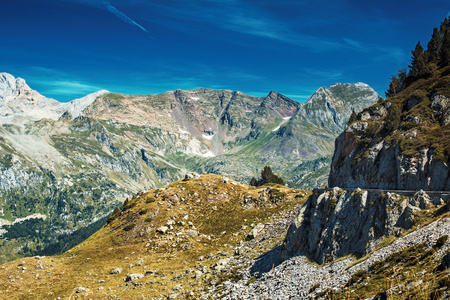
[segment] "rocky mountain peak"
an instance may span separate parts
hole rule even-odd
[[[331,93],[329,89],[325,87],[321,87],[312,95],[311,95],[305,103],[313,103],[317,101],[323,101],[330,97],[331,95]]]
[[[270,91],[267,97],[270,98],[274,98],[276,99],[280,94],[278,92],[274,91]]]
[[[78,99],[65,103],[58,102],[58,101],[44,96],[29,87],[24,79],[20,78],[16,78],[12,75],[4,72],[0,74],[0,122],[12,124],[24,124],[29,121],[36,121],[46,118],[56,120],[60,118],[66,111],[74,117],[80,116],[83,110],[88,106],[98,97],[109,92],[105,90],[99,91]]]
[[[0,100],[8,100],[18,96],[21,94],[32,91],[31,89],[26,83],[24,79],[20,78],[16,78],[12,75],[8,73],[0,73]]]
[[[380,97],[375,91],[366,84],[362,83],[353,84],[347,83],[345,84],[337,84],[333,85],[328,88],[324,87],[320,87],[305,103],[301,104],[298,117],[306,122],[319,125],[327,128],[337,133],[342,131],[346,126],[348,118],[354,109],[357,113],[366,107],[374,104]]]

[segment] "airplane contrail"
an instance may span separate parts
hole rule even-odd
[[[145,32],[149,33],[148,32],[148,30],[142,26],[126,15],[120,11],[108,2],[107,1],[103,1],[103,3],[109,11],[121,19],[129,24],[136,26]]]

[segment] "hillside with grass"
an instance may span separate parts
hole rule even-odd
[[[380,101],[360,112],[337,139],[329,180],[329,187],[357,188],[377,188],[407,190],[450,190],[450,53],[450,22],[446,19],[441,25],[441,30],[435,29],[428,49],[424,51],[419,42],[412,54],[410,71],[401,70],[398,75],[394,76],[386,94],[389,98]],[[433,46],[436,42],[438,46],[436,50]],[[441,36],[440,41],[434,34]]]
[[[370,195],[364,209],[359,205],[367,191],[359,190],[349,194],[342,190],[324,193],[321,204],[329,209],[314,209],[311,204],[319,198],[322,193],[292,189],[276,184],[267,184],[260,187],[249,186],[223,176],[188,174],[184,179],[134,196],[113,212],[102,228],[85,241],[62,254],[56,256],[24,258],[3,264],[0,268],[0,290],[7,299],[113,299],[262,299],[266,298],[281,299],[296,297],[316,299],[359,299],[387,297],[391,299],[437,299],[448,296],[448,275],[450,242],[447,237],[450,230],[449,211],[450,195],[439,201],[423,192],[410,196],[391,193],[387,195]],[[320,228],[331,228],[343,215],[356,208],[362,211],[376,209],[384,203],[389,214],[405,221],[399,226],[394,218],[388,218],[393,226],[377,237],[377,243],[371,243],[367,253],[353,252],[344,256],[331,248],[345,246],[344,239],[353,242],[355,238],[341,234],[339,225],[335,231],[340,237],[332,236],[330,230],[316,231]],[[330,250],[339,256],[319,265],[312,254],[307,252],[292,253],[294,239],[302,243],[295,235],[295,226],[301,225],[301,231],[319,234],[317,247]],[[379,223],[384,215],[381,211],[374,222]],[[328,237],[332,239],[331,247],[324,243]],[[355,221],[347,224],[357,230]]]
[[[61,255],[49,257],[24,258],[2,265],[0,269],[0,288],[2,295],[10,299],[54,299],[80,299],[86,297],[93,299],[117,298],[126,299],[155,299],[162,296],[174,299],[185,298],[198,299],[201,295],[211,293],[228,280],[237,281],[243,278],[241,272],[251,266],[252,260],[281,245],[288,225],[299,208],[306,200],[310,192],[287,188],[280,185],[270,184],[255,188],[222,176],[189,174],[186,178],[160,188],[141,193],[127,201],[108,218],[106,225],[84,242]]]

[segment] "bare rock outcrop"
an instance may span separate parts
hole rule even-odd
[[[430,98],[430,107],[426,106],[421,102],[422,110],[426,111],[427,115],[414,115],[407,112],[402,115],[397,127],[387,133],[386,124],[391,121],[386,111],[391,107],[391,102],[384,102],[366,109],[358,115],[357,121],[350,124],[336,140],[328,183],[329,187],[338,187],[353,188],[360,187],[370,189],[423,190],[445,191],[450,189],[450,166],[446,152],[441,149],[446,146],[445,142],[446,136],[439,137],[442,127],[450,121],[449,113],[449,99],[443,96],[435,95]],[[418,110],[416,100],[412,97],[405,104],[405,110]],[[431,118],[430,114],[434,114],[433,120],[439,120],[431,124],[429,119],[427,125],[429,129],[425,129],[423,121],[425,117]]]
[[[290,226],[286,237],[284,254],[286,257],[300,253],[310,254],[313,259],[321,264],[351,254],[358,256],[363,256],[374,250],[384,237],[391,235],[397,236],[414,225],[417,220],[420,211],[434,205],[432,200],[425,192],[420,191],[408,197],[400,194],[385,192],[373,192],[357,189],[351,192],[336,187],[330,190],[316,190],[299,213],[297,218]]]

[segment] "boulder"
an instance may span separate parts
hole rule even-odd
[[[128,274],[125,281],[127,282],[132,281],[134,281],[140,279],[144,277],[144,274],[138,273],[134,273],[132,274]]]
[[[251,229],[247,236],[247,239],[251,239],[249,240],[256,238],[261,233],[265,226],[263,223],[259,223],[252,229]]]
[[[415,193],[410,202],[411,205],[417,207],[421,209],[425,209],[430,202],[430,197],[427,193],[422,190],[419,190],[419,191]]]
[[[77,287],[76,289],[76,293],[83,293],[88,291],[89,290],[83,287]]]
[[[441,263],[438,267],[438,271],[442,271],[450,269],[450,252],[448,252],[442,259]]]
[[[203,274],[203,272],[199,270],[198,270],[196,272],[195,270],[195,275],[192,277],[196,279],[202,278],[201,277]]]
[[[224,259],[220,259],[213,267],[214,270],[221,270],[225,268],[228,264],[230,260],[230,258],[222,258]]]
[[[110,274],[120,274],[122,272],[122,268],[118,267],[119,268],[113,268],[110,272]]]
[[[155,230],[159,233],[164,234],[169,230],[169,227],[165,226],[162,226],[156,229],[158,230]]]
[[[200,175],[194,172],[192,172],[185,175],[185,180],[196,179],[200,178]]]
[[[193,238],[198,236],[199,234],[200,233],[196,230],[190,229],[191,230],[186,230],[185,234],[190,237],[194,237]]]

